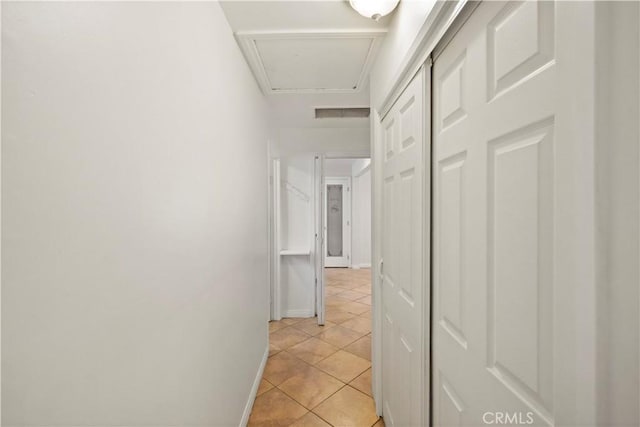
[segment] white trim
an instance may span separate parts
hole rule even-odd
[[[300,30],[278,31],[241,31],[234,34],[260,87],[265,95],[287,93],[358,93],[365,87],[369,73],[383,38],[387,34],[387,29],[371,30]],[[371,38],[371,43],[357,83],[355,88],[351,89],[284,89],[274,90],[268,78],[263,62],[256,45],[257,40],[284,40],[307,39],[324,39]]]
[[[268,183],[267,184],[267,233],[268,255],[268,266],[267,271],[268,275],[267,290],[268,294],[267,309],[267,321],[272,320],[273,302],[273,294],[272,290],[274,285],[274,258],[276,258],[276,254],[274,250],[274,238],[273,234],[274,226],[274,210],[273,201],[274,203],[273,190],[274,184],[272,163],[271,158],[272,142],[269,138],[267,142],[267,155],[266,162]]]
[[[257,393],[269,355],[269,347],[268,342],[255,378],[240,422],[239,427],[246,427],[250,416]]]
[[[315,315],[315,308],[313,309],[292,309],[284,311],[282,318],[305,318],[314,317]]]
[[[432,205],[431,201],[432,191],[432,157],[432,111],[431,107],[432,93],[432,61],[427,61],[422,71],[423,87],[423,124],[422,128],[423,160],[422,177],[423,181],[422,198],[422,221],[422,255],[423,259],[422,266],[422,284],[423,288],[422,297],[422,350],[423,362],[421,379],[422,394],[425,399],[422,415],[423,425],[428,425],[431,418],[432,407],[431,388],[431,320],[432,316],[431,309],[431,291],[432,287],[431,276],[431,251],[432,247],[431,240]]]
[[[372,261],[379,265],[381,261],[381,245],[382,215],[380,202],[382,191],[382,148],[379,140],[381,132],[381,118],[376,109],[372,107],[370,124],[371,140],[371,149],[372,207],[371,225],[372,229],[371,239],[372,251]],[[372,343],[372,392],[377,415],[381,416],[383,408],[382,389],[382,320],[381,299],[382,290],[381,285],[380,269],[376,267],[372,272],[372,331],[371,335]]]

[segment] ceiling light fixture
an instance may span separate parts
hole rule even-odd
[[[395,9],[399,2],[399,0],[349,0],[351,7],[363,16],[377,21],[382,17],[389,14]]]

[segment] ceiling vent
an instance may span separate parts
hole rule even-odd
[[[315,119],[338,118],[368,118],[370,115],[370,108],[315,108]]]

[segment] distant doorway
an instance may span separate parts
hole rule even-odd
[[[350,267],[351,263],[351,177],[327,177],[325,180],[325,192],[326,197],[324,214],[325,216],[325,229],[324,229],[326,245],[325,246],[325,267]]]

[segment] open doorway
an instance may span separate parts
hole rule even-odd
[[[367,334],[358,340],[359,354],[370,359],[371,301],[371,186],[370,158],[326,158],[323,165],[323,218],[324,246],[322,250],[324,261],[323,276],[321,281],[324,285],[324,291],[318,297],[324,310],[324,319],[328,322],[359,333]]]

